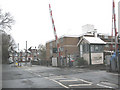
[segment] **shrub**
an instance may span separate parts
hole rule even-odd
[[[87,64],[87,61],[82,58],[77,58],[78,66],[85,65]]]

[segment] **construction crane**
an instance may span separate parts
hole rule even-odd
[[[61,55],[60,50],[59,41],[57,36],[56,29],[54,24],[54,20],[52,14],[51,5],[49,3],[49,9],[52,22],[53,30],[54,30],[54,34],[56,42],[57,50],[57,54],[58,60],[60,60]],[[57,61],[59,62],[61,61]],[[59,63],[59,64],[60,64],[61,63]]]

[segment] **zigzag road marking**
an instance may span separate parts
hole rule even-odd
[[[117,86],[117,85],[112,83],[106,82],[100,82],[103,84],[110,85]]]
[[[89,86],[93,84],[72,84],[74,85],[69,85],[70,87],[75,86]]]
[[[101,84],[96,84],[99,86],[107,88],[113,88],[113,87]]]
[[[65,85],[55,80],[51,79],[48,80],[51,80],[57,83],[63,87],[66,88],[70,88],[66,86]]]
[[[62,76],[51,76],[51,77],[43,77],[44,78],[52,81],[60,85],[61,86],[65,88],[68,88],[73,86],[89,86],[93,84],[93,83],[82,79],[78,79],[78,78],[72,78],[73,80],[70,80]],[[67,86],[61,83],[61,82],[64,82],[67,81],[67,82],[72,82],[72,81],[81,81],[87,83],[87,84],[73,84],[73,85],[69,85]],[[31,71],[31,69],[27,69],[26,71],[30,72],[31,73],[40,77],[42,76]],[[59,79],[67,79],[67,80],[59,80]],[[59,81],[56,81],[56,80],[59,80]],[[53,75],[52,73],[51,75]],[[60,83],[59,81],[61,81]],[[68,87],[69,86],[69,87]]]
[[[79,80],[58,80],[61,82],[68,82],[77,81]]]

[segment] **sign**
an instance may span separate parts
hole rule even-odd
[[[52,58],[52,66],[58,66],[57,62],[58,64],[57,59],[58,58]]]
[[[57,53],[57,48],[53,48],[53,53]]]
[[[103,53],[91,53],[91,56],[92,64],[103,64]]]

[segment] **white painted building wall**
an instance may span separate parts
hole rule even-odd
[[[88,66],[90,64],[89,59],[89,53],[85,54],[83,54],[84,61],[85,59],[88,63]]]
[[[103,58],[103,53],[91,53],[91,56],[92,64],[103,64],[103,60],[104,56]]]
[[[83,47],[80,43],[80,57],[83,57]]]
[[[92,65],[97,64],[103,64],[103,58],[104,60],[103,53],[91,53],[91,64],[94,64]],[[90,63],[89,59],[90,61],[89,57],[89,53],[85,54],[83,54],[84,61],[85,59],[88,63],[89,65]]]

